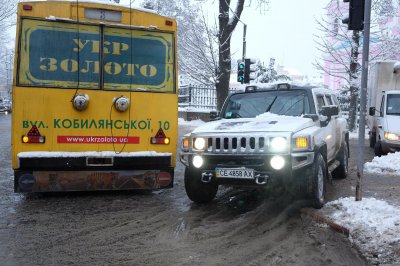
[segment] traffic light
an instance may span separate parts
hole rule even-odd
[[[245,83],[250,83],[250,80],[254,80],[255,78],[251,73],[256,71],[255,66],[253,66],[251,65],[256,63],[256,61],[254,59],[246,58],[245,61],[244,82]]]
[[[349,2],[349,13],[348,17],[345,18],[341,21],[345,24],[348,24],[348,29],[351,30],[363,30],[364,26],[364,12],[365,0],[344,0],[342,1],[346,3]]]
[[[243,84],[244,83],[245,67],[245,62],[239,62],[238,64],[237,81]]]

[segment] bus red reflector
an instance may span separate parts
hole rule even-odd
[[[25,143],[45,143],[45,136],[41,136],[41,135],[36,125],[33,125],[32,127],[27,134],[22,136],[22,142]]]
[[[170,139],[167,137],[163,138],[151,137],[151,144],[168,144],[170,143]]]
[[[23,10],[32,10],[32,6],[30,5],[23,5]]]
[[[170,184],[172,180],[170,173],[166,172],[160,172],[158,176],[158,181],[161,186],[166,186],[170,185]]]
[[[165,23],[165,25],[169,26],[173,26],[173,21],[169,20],[166,20]]]
[[[25,143],[45,143],[45,136],[22,136],[22,142]]]
[[[161,127],[153,138],[152,136],[150,140],[151,144],[169,144],[170,142],[170,138],[167,137]]]

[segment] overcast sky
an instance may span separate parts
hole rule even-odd
[[[326,12],[324,8],[330,0],[270,0],[267,11],[261,12],[253,7],[245,7],[241,17],[242,21],[247,24],[247,39],[246,57],[257,58],[268,64],[270,58],[274,57],[277,63],[284,66],[293,72],[297,72],[311,76],[317,74],[312,65],[318,55],[316,47],[314,34],[321,34],[317,29],[316,20],[321,18]],[[239,23],[232,37],[232,48],[233,58],[238,59],[242,57],[243,35],[243,25]],[[218,10],[218,0],[208,0],[207,4],[203,5],[204,9],[210,17],[210,21],[215,21]],[[129,5],[129,0],[121,0],[122,4]],[[232,7],[236,6],[233,0]],[[106,0],[97,0],[102,1],[109,2]],[[254,4],[257,0],[252,0]]]
[[[247,39],[246,57],[255,58],[259,58],[267,64],[270,58],[274,57],[277,63],[295,71],[311,76],[317,74],[312,65],[318,53],[316,47],[314,34],[321,34],[317,28],[316,21],[326,14],[325,8],[330,0],[271,0],[267,11],[262,13],[254,8],[245,8],[240,19],[247,24]],[[239,23],[232,38],[232,51],[234,58],[242,58],[243,34],[243,26]],[[210,14],[213,10],[218,10],[218,1],[208,0],[215,5],[206,8]]]
[[[257,58],[268,64],[271,57],[276,58],[276,63],[286,67],[293,74],[298,73],[312,77],[318,74],[312,64],[319,55],[316,45],[314,35],[321,35],[321,33],[317,28],[316,20],[322,18],[326,13],[325,7],[330,0],[269,0],[268,9],[262,12],[254,7],[245,6],[241,19],[247,26],[246,41],[247,39],[246,57]],[[243,25],[239,23],[232,37],[232,57],[239,60],[242,56],[243,36]],[[207,0],[203,7],[209,17],[210,22],[214,23],[217,19],[218,5],[218,0]],[[236,6],[235,0],[232,0],[232,7]],[[129,3],[128,0],[121,0],[121,3]],[[258,0],[252,0],[253,4]],[[134,5],[140,1],[136,0]],[[252,2],[248,0],[245,2]]]

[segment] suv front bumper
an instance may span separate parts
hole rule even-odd
[[[182,163],[192,171],[195,170],[201,176],[201,180],[205,183],[214,182],[218,184],[222,184],[238,186],[249,186],[253,187],[264,186],[270,182],[287,183],[291,183],[294,177],[296,178],[303,173],[308,170],[314,161],[314,152],[302,152],[283,155],[278,155],[284,158],[285,164],[283,168],[279,170],[273,169],[270,164],[272,157],[276,156],[275,154],[261,155],[228,155],[212,154],[184,153],[180,158]],[[216,177],[216,168],[239,169],[250,169],[254,170],[254,178],[224,178]],[[192,163],[194,155],[200,155],[203,159],[204,163],[200,168],[196,168]]]

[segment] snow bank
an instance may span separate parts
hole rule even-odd
[[[390,205],[386,202],[372,198],[365,198],[361,201],[357,201],[353,198],[341,198],[337,200],[327,203],[322,211],[331,219],[349,229],[351,238],[356,245],[360,250],[370,261],[374,261],[380,263],[387,263],[395,265],[399,262],[400,258],[395,255],[396,247],[400,247],[400,208]]]
[[[370,162],[365,163],[364,166],[364,170],[365,172],[382,174],[383,173],[385,174],[400,175],[400,152],[395,152],[397,153],[389,153],[388,155],[379,157],[374,157],[374,159]]]
[[[205,123],[204,121],[200,120],[185,121],[183,118],[178,118],[178,125],[189,126],[191,126],[196,127],[201,125]]]

